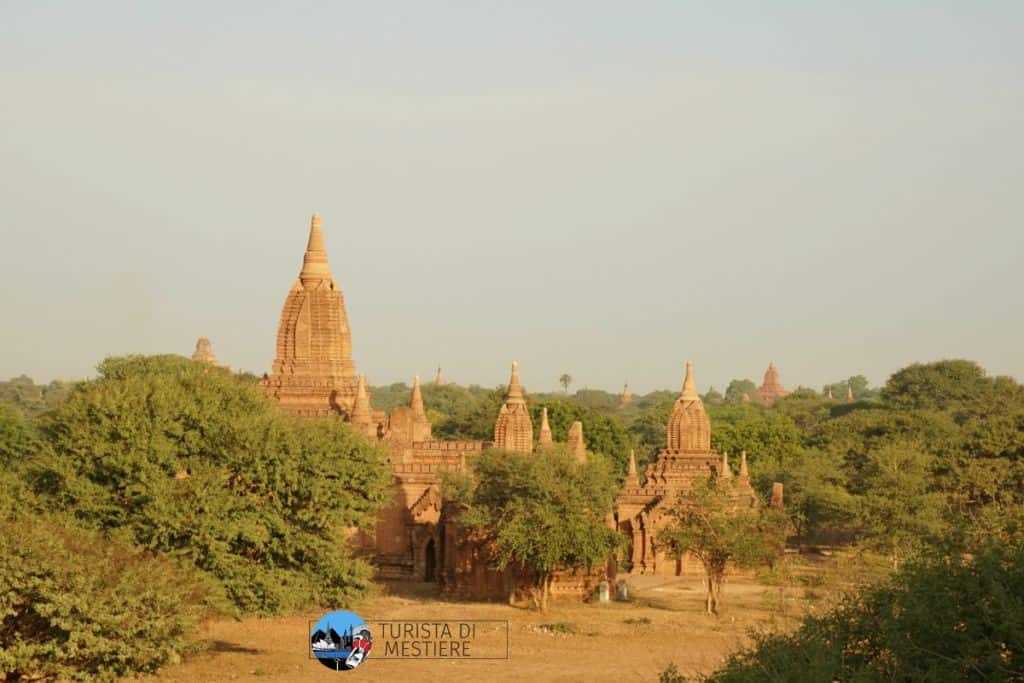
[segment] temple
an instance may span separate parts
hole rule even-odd
[[[764,375],[763,385],[757,391],[759,400],[766,405],[770,405],[779,399],[789,394],[781,384],[778,370],[771,361]]]
[[[670,512],[698,481],[718,480],[727,482],[737,508],[757,506],[758,499],[750,483],[745,452],[741,455],[739,476],[734,478],[725,453],[719,454],[710,447],[711,425],[695,386],[693,363],[687,362],[684,382],[667,424],[666,445],[645,469],[642,484],[638,476],[635,457],[631,451],[626,480],[616,502],[615,525],[630,540],[621,563],[632,573],[674,575],[697,569],[690,557],[673,559],[657,543],[657,533],[671,522]],[[781,483],[778,496],[781,502]]]
[[[629,389],[628,383],[625,383],[623,387],[622,391],[619,396],[619,403],[618,408],[622,409],[628,406],[632,401],[632,395]]]
[[[204,362],[213,365],[217,365],[217,361],[213,353],[210,339],[206,337],[199,337],[196,342],[195,349],[191,357],[192,360]]]
[[[460,526],[458,509],[444,500],[440,486],[444,473],[465,471],[468,458],[493,447],[526,455],[555,446],[546,407],[541,412],[536,444],[527,396],[520,382],[519,365],[513,361],[505,398],[495,418],[493,441],[451,441],[435,439],[425,406],[419,377],[414,378],[408,402],[387,414],[374,409],[367,377],[356,374],[344,297],[329,268],[320,218],[314,213],[301,269],[287,295],[279,321],[275,360],[260,385],[283,411],[298,418],[344,419],[357,432],[384,447],[392,471],[391,504],[379,513],[374,533],[355,533],[354,543],[373,558],[381,577],[436,582],[447,595],[476,599],[504,599],[531,578],[513,566],[500,572],[492,567],[489,541]],[[667,521],[666,512],[697,478],[731,476],[726,457],[711,450],[711,425],[694,383],[692,363],[687,363],[684,383],[667,424],[667,443],[639,480],[635,455],[631,452],[624,487],[608,523],[622,530],[633,543],[626,556],[628,568],[643,573],[663,573],[673,569],[654,543],[655,532]],[[556,571],[551,593],[580,597],[590,593],[598,581],[615,575],[616,563],[610,558],[609,566],[580,572]],[[576,420],[568,430],[566,450],[579,463],[588,461],[583,424]],[[741,504],[755,504],[743,453],[736,485]],[[439,366],[433,385],[445,385]],[[628,402],[628,386],[620,398]]]
[[[279,321],[275,359],[269,376],[265,376],[260,384],[284,412],[303,417],[348,416],[353,409],[356,398],[358,381],[352,356],[352,343],[344,297],[331,273],[325,248],[320,217],[314,213],[301,269],[286,298]]]

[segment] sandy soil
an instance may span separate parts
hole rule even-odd
[[[761,585],[742,577],[731,577],[725,586],[723,615],[716,619],[702,615],[703,597],[698,577],[642,577],[632,581],[634,601],[627,603],[593,604],[554,602],[545,613],[497,604],[437,601],[426,585],[391,586],[386,594],[352,607],[367,619],[500,619],[510,621],[508,661],[453,660],[383,661],[371,657],[355,672],[332,672],[308,657],[308,622],[322,616],[319,612],[280,618],[209,622],[200,633],[209,650],[152,677],[137,680],[167,682],[245,680],[274,681],[335,681],[340,676],[362,681],[441,681],[448,683],[487,681],[657,681],[659,672],[673,661],[684,674],[711,671],[723,661],[725,655],[746,641],[750,628],[792,628],[801,610],[792,588],[786,594],[785,615],[780,609],[780,588]],[[542,625],[563,622],[570,625],[577,633],[553,633]]]

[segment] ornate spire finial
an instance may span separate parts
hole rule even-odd
[[[524,403],[524,397],[521,385],[519,380],[518,363],[514,360],[512,363],[511,374],[506,401],[508,403]]]
[[[682,389],[680,398],[684,401],[692,401],[699,400],[699,396],[696,387],[693,376],[693,365],[692,361],[687,361],[684,382]]]
[[[553,437],[549,423],[547,407],[543,407],[542,412],[541,422],[538,440],[539,444],[543,446],[547,446],[553,444]]]
[[[410,406],[417,418],[424,419],[426,418],[423,401],[421,393],[420,380],[418,374],[414,378],[414,382],[411,394]]]
[[[631,478],[635,479],[637,476],[637,468],[634,449],[631,449],[629,459],[627,474],[627,478]]]
[[[744,449],[741,453],[741,462],[740,466],[739,477],[745,479],[749,479],[749,475],[747,461],[747,455]]]
[[[311,220],[310,231],[306,251],[303,258],[303,266],[299,277],[304,286],[331,278],[323,237],[320,215],[314,212]]]
[[[719,474],[720,478],[726,479],[730,479],[732,477],[732,473],[728,463],[728,453],[723,451],[721,465],[721,470]]]

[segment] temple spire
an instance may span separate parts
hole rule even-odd
[[[851,387],[848,383],[848,387],[846,400],[849,404],[850,403],[854,401],[854,398],[852,390],[852,385]]]
[[[542,419],[540,427],[538,441],[541,446],[550,446],[553,442],[553,438],[551,429],[549,423],[547,406],[542,409]]]
[[[349,418],[351,423],[366,426],[372,421],[372,411],[367,390],[366,379],[364,375],[359,375],[355,400]]]
[[[634,450],[631,448],[626,479],[626,484],[634,486],[638,485],[637,467]]]
[[[747,460],[747,455],[744,449],[741,453],[741,460],[739,474],[740,479],[749,479],[749,474]]]
[[[583,433],[583,426],[582,422],[577,420],[573,422],[569,429],[567,440],[569,452],[580,462],[586,462],[586,448]]]
[[[832,388],[830,385],[827,389],[827,399],[830,400],[834,400],[834,397],[832,392]]]
[[[693,365],[692,361],[687,361],[684,382],[682,389],[680,398],[684,401],[694,401],[699,400],[699,395],[697,391],[693,376]]]
[[[719,477],[723,479],[731,479],[732,473],[728,463],[728,452],[723,452],[722,456],[721,465],[721,469],[719,473]]]
[[[525,403],[524,396],[519,378],[518,362],[512,361],[511,375],[506,399],[506,403]]]
[[[308,241],[306,251],[303,258],[303,265],[299,278],[304,286],[313,285],[323,280],[331,279],[331,274],[325,249],[320,216],[315,212],[312,216]]]
[[[417,419],[425,420],[426,416],[422,397],[419,376],[415,376],[411,395],[410,406],[414,414]]]
[[[440,364],[437,369],[437,373],[434,382],[435,386],[445,386],[447,383],[443,376]]]

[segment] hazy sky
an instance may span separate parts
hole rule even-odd
[[[1023,250],[1024,240],[1024,2],[468,2],[238,3],[47,2],[3,2],[0,18],[0,378],[26,373],[38,380],[87,376],[106,354],[191,352],[197,336],[208,335],[220,361],[259,373],[270,368],[280,307],[300,267],[311,212],[321,212],[332,270],[347,299],[357,367],[376,385],[431,374],[439,362],[453,381],[498,384],[518,358],[527,389],[550,390],[564,371],[588,387],[677,388],[685,359],[694,360],[701,389],[739,377],[759,378],[773,359],[786,386],[820,384],[861,372],[875,385],[906,363],[963,355],[998,373],[1024,377]]]

